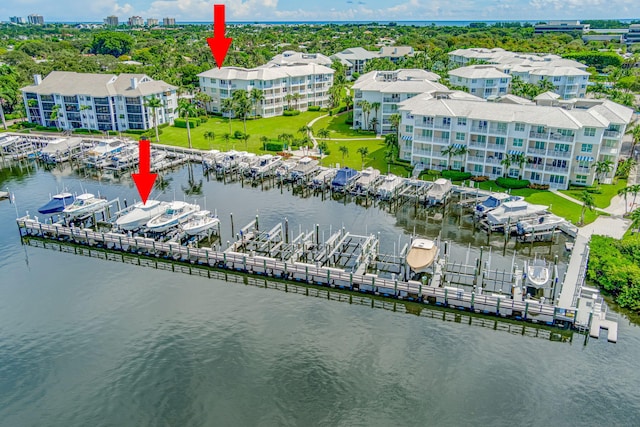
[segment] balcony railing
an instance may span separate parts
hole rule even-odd
[[[486,146],[487,150],[492,150],[500,152],[504,152],[505,150],[505,144],[500,144],[488,143]]]
[[[507,130],[505,129],[493,128],[489,128],[489,133],[502,135],[506,135],[507,134]]]
[[[400,98],[392,97],[383,97],[383,102],[387,102],[396,103],[400,102]]]
[[[526,165],[526,169],[533,170],[540,170],[538,171],[544,170],[544,164],[535,164],[531,163]]]
[[[546,154],[546,150],[545,149],[529,148],[531,147],[527,148],[527,154],[539,154],[543,155]]]
[[[476,163],[480,163],[481,164],[485,162],[485,158],[482,156],[468,156],[467,159],[468,162]]]
[[[604,133],[604,137],[611,138],[619,138],[621,132],[609,130],[605,130]]]
[[[561,173],[565,174],[569,172],[569,168],[567,167],[561,167],[549,165],[545,165],[545,172],[548,172]]]
[[[487,127],[481,126],[483,127],[476,126],[472,126],[471,128],[471,132],[480,133],[487,133]]]
[[[559,158],[570,158],[571,156],[571,152],[567,151],[552,150],[548,150],[546,153],[547,156]]]
[[[574,136],[572,135],[564,135],[555,133],[551,133],[550,138],[552,140],[569,142],[573,142],[574,138]]]
[[[472,147],[477,147],[482,148],[484,149],[486,145],[486,142],[472,141],[470,141],[469,146]]]
[[[539,133],[535,131],[530,131],[529,136],[529,138],[542,139],[548,139],[549,137],[549,133],[547,132],[543,133]]]
[[[600,150],[600,154],[602,154],[613,155],[618,153],[618,148],[616,147],[601,147]]]
[[[492,157],[488,157],[486,160],[486,162],[487,164],[500,165],[502,160],[503,159]]]
[[[440,138],[434,137],[433,140],[433,142],[445,144],[447,144],[451,141],[450,140],[449,138]]]
[[[573,170],[575,174],[576,173],[583,174],[588,174],[592,171],[590,167],[578,166],[574,166]]]
[[[446,124],[438,123],[436,125],[435,123],[433,127],[436,129],[442,129],[447,130],[451,129],[451,125],[450,124]]]

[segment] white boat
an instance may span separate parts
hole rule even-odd
[[[305,178],[317,171],[319,167],[319,161],[305,156],[298,161],[294,168],[290,171],[289,176],[290,181],[297,181]]]
[[[215,165],[216,171],[220,173],[225,173],[235,169],[241,161],[242,157],[245,153],[242,153],[234,150],[230,150],[222,155],[215,157],[216,164]]]
[[[203,165],[206,169],[211,169],[215,168],[216,162],[216,160],[220,154],[219,150],[214,149],[209,151],[204,154],[202,159]]]
[[[250,174],[255,178],[260,177],[267,176],[278,167],[281,162],[281,156],[268,154],[263,155],[259,156],[257,161],[251,168]]]
[[[79,153],[82,149],[83,142],[82,138],[72,137],[73,138],[59,139],[49,141],[45,147],[43,147],[40,153],[42,160],[48,163],[59,163],[70,159],[72,155]]]
[[[125,230],[134,230],[143,227],[152,218],[163,213],[166,210],[168,203],[155,200],[148,200],[145,204],[139,202],[134,205],[131,211],[118,218],[115,223],[118,228]]]
[[[127,144],[117,153],[111,157],[109,163],[106,167],[111,167],[115,169],[127,168],[134,165],[138,163],[139,155],[139,150],[137,144]]]
[[[174,201],[169,204],[163,213],[156,216],[147,222],[146,226],[150,231],[157,232],[162,232],[185,222],[196,212],[200,210],[199,206],[194,204],[190,204],[180,201]]]
[[[360,172],[360,176],[356,179],[355,184],[354,192],[358,194],[365,194],[372,190],[376,182],[381,175],[380,171],[371,167],[368,167]]]
[[[390,174],[385,176],[382,182],[379,186],[377,190],[377,194],[380,199],[384,200],[388,200],[394,197],[398,188],[404,183],[404,179],[393,174]]]
[[[99,167],[110,163],[110,159],[117,153],[118,153],[125,147],[125,143],[116,139],[102,140],[90,150],[87,153],[85,161],[88,167]]]
[[[519,200],[523,200],[523,197],[517,196],[513,196],[509,194],[505,193],[493,193],[487,198],[481,202],[477,204],[474,211],[474,215],[477,217],[484,217],[489,212],[500,206],[502,203],[507,202]]]
[[[188,234],[192,236],[200,234],[217,226],[221,222],[217,217],[213,216],[211,212],[207,210],[201,210],[196,212],[182,225],[182,229]]]
[[[522,219],[535,216],[539,216],[547,210],[549,206],[531,204],[523,200],[505,202],[487,214],[486,221],[491,230],[502,228],[510,224],[514,226]]]
[[[431,265],[432,265],[436,258],[438,251],[437,245],[433,240],[420,238],[416,238],[412,242],[411,246],[406,256],[406,261],[413,272],[417,273],[426,272]]]
[[[297,164],[297,161],[289,159],[282,162],[280,164],[276,169],[275,174],[277,178],[284,179],[289,179],[291,171],[294,169]]]
[[[550,284],[551,280],[549,267],[543,259],[536,259],[532,262],[525,265],[526,276],[525,277],[525,283],[526,293],[535,298],[544,297],[550,297]]]
[[[519,220],[516,225],[517,233],[520,235],[531,233],[542,233],[561,229],[560,226],[566,223],[565,219],[551,213],[547,213],[539,216]]]
[[[322,188],[326,187],[330,185],[338,170],[331,168],[321,168],[318,174],[314,176],[312,180],[310,185],[315,188]]]
[[[452,190],[452,183],[450,180],[442,178],[438,178],[428,190],[426,196],[426,201],[428,205],[433,205],[440,204],[444,203]]]
[[[90,193],[85,193],[76,197],[73,203],[64,208],[63,213],[70,216],[75,217],[96,212],[104,208],[108,205],[108,200],[96,197]]]
[[[254,153],[241,152],[241,158],[238,164],[238,170],[246,176],[250,176],[252,167],[258,162],[258,156]]]

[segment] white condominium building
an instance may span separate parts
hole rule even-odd
[[[449,80],[451,85],[465,87],[470,94],[483,98],[505,96],[508,92],[512,77],[491,65],[473,65],[475,66],[462,67],[449,71]]]
[[[352,88],[354,96],[354,120],[353,127],[357,129],[373,129],[375,123],[375,131],[380,134],[393,132],[390,116],[398,112],[398,104],[421,93],[430,92],[450,92],[446,86],[436,82],[440,77],[436,74],[421,69],[402,69],[394,71],[372,71],[361,76],[355,83]],[[369,108],[362,109],[364,100],[369,104]]]
[[[148,129],[154,126],[154,114],[145,104],[149,98],[155,97],[161,100],[162,106],[157,109],[158,124],[171,123],[177,116],[177,88],[162,81],[154,80],[143,74],[99,74],[53,71],[43,80],[40,75],[34,76],[34,85],[21,88],[28,119],[31,122],[46,126],[74,129],[81,128],[106,131],[110,130],[119,131]],[[54,115],[57,106],[57,120],[51,120]]]
[[[634,113],[631,109],[607,100],[587,100],[561,101],[558,106],[542,106],[529,103],[491,102],[480,100],[435,98],[430,94],[422,94],[403,102],[398,108],[402,115],[400,149],[400,157],[415,164],[422,163],[429,169],[440,170],[451,168],[494,179],[504,175],[517,178],[521,177],[537,184],[547,184],[552,188],[566,189],[570,184],[592,185],[596,177],[594,162],[609,160],[617,165],[623,134]],[[517,154],[523,154],[526,160],[522,165],[504,160],[508,157],[511,161]],[[616,167],[613,171],[601,177],[603,183],[611,182]]]
[[[268,65],[275,65],[282,66],[310,64],[316,64],[331,67],[332,61],[329,57],[319,53],[307,53],[292,51],[284,51],[283,53],[275,55],[269,62]]]
[[[487,65],[473,64],[477,62],[494,65],[495,70],[514,77],[518,76],[526,83],[536,84],[543,79],[551,81],[555,87],[554,91],[564,99],[581,98],[585,96],[587,83],[590,74],[586,70],[587,66],[576,61],[562,58],[556,55],[539,55],[527,53],[516,53],[497,48],[492,49],[478,48],[458,49],[449,53],[450,66],[457,69],[450,71],[450,75],[456,77],[470,74],[481,67],[486,69]],[[456,84],[453,77],[451,83]]]
[[[364,73],[367,62],[373,59],[388,59],[393,62],[396,63],[405,58],[415,56],[418,52],[414,51],[413,47],[409,46],[382,46],[379,51],[369,51],[361,47],[355,47],[346,49],[331,56],[331,59],[340,61],[346,68],[346,74],[347,78],[351,78],[355,73],[360,74]]]
[[[269,117],[282,115],[285,109],[296,109],[304,111],[310,106],[329,107],[329,90],[333,83],[334,70],[328,67],[311,63],[303,65],[277,66],[268,64],[257,68],[249,69],[238,67],[229,67],[215,68],[199,74],[199,84],[203,92],[210,96],[213,100],[207,106],[208,110],[215,113],[223,113],[222,104],[224,99],[233,97],[234,91],[243,89],[249,93],[254,89],[260,89],[265,98],[256,106],[256,113],[264,117]]]

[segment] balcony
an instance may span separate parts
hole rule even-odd
[[[600,150],[600,154],[609,155],[614,155],[618,153],[618,148],[616,147],[601,147]]]
[[[383,102],[392,103],[396,103],[400,102],[400,98],[398,97],[383,97]]]
[[[573,135],[569,136],[555,133],[551,133],[550,138],[552,140],[556,141],[573,142],[574,138],[574,136]]]
[[[569,172],[569,168],[567,167],[561,167],[549,165],[545,165],[545,172],[550,172],[557,173],[568,174]]]
[[[549,133],[547,132],[543,133],[539,133],[534,131],[530,131],[529,136],[529,138],[540,139],[548,139],[549,137]]]
[[[605,130],[604,133],[604,137],[607,138],[616,138],[616,139],[620,137],[620,132],[616,131],[609,130]]]
[[[496,165],[500,165],[502,160],[502,159],[490,156],[486,159],[486,163],[489,164]]]
[[[558,158],[570,158],[571,156],[571,152],[569,151],[564,151],[548,150],[546,153],[547,156]]]
[[[448,144],[450,141],[450,139],[448,138],[438,138],[434,137],[432,142],[444,144]]]
[[[472,141],[470,141],[469,145],[470,147],[483,148],[483,150],[486,146],[486,142]]]
[[[431,150],[422,150],[414,149],[412,152],[413,155],[425,156],[430,157],[432,153]]]
[[[491,150],[499,152],[504,152],[506,147],[505,144],[499,144],[489,143],[485,146],[487,150]]]
[[[573,171],[574,173],[581,174],[590,174],[591,170],[591,168],[590,167],[578,166],[574,166]]]
[[[361,99],[362,97],[362,93],[356,93],[355,96],[356,99]]]
[[[485,162],[485,158],[482,156],[468,156],[467,159],[468,162],[475,163],[483,164]]]
[[[487,127],[481,126],[472,126],[471,128],[471,132],[480,133],[487,133]]]
[[[506,135],[507,133],[507,129],[491,128],[489,128],[489,133],[493,134]]]
[[[540,163],[541,164],[535,164],[531,163],[526,165],[526,169],[529,170],[543,171],[544,169],[544,164]]]
[[[546,150],[544,149],[540,149],[528,147],[527,150],[527,154],[537,154],[544,155],[546,154]]]
[[[434,124],[434,126],[432,126],[436,129],[450,130],[451,129],[451,125],[449,124],[444,124],[440,123],[438,124]]]

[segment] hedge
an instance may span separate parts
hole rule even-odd
[[[314,112],[320,111],[321,107],[319,106],[309,106],[307,111]]]
[[[283,116],[296,116],[300,114],[300,111],[298,110],[284,110],[283,112]]]
[[[530,186],[530,181],[526,180],[522,180],[511,178],[500,177],[496,180],[496,184],[501,187],[511,189],[517,189],[526,188]]]
[[[347,110],[347,109],[346,105],[342,105],[340,106],[329,110],[329,115],[331,116],[339,114]]]
[[[180,128],[186,128],[186,120],[181,118],[176,118],[174,121],[174,126]],[[199,118],[190,118],[189,120],[190,128],[194,128],[199,126],[201,122]]]
[[[73,132],[75,134],[102,134],[102,131],[97,130],[93,130],[84,128],[77,128],[79,129],[74,129]]]
[[[244,139],[244,133],[242,131],[238,130],[236,130],[233,135],[233,138],[236,139]]]
[[[466,180],[471,178],[472,174],[467,172],[463,172],[455,170],[443,170],[442,173],[442,177],[448,179],[452,181],[461,181]]]
[[[50,127],[38,125],[36,125],[35,128],[35,130],[40,131],[59,131],[59,129],[55,127]]]
[[[283,149],[283,143],[269,142],[265,144],[265,150],[268,151],[276,151],[274,152],[282,151]]]

